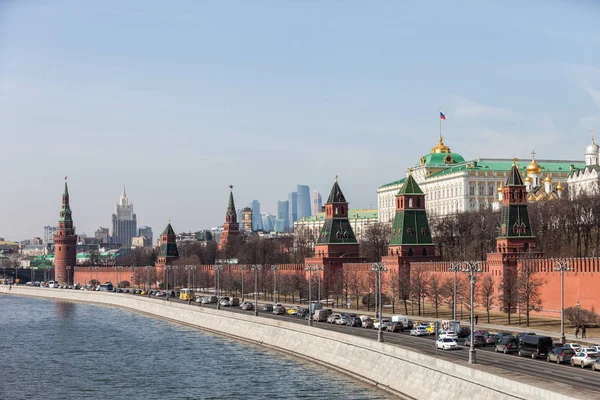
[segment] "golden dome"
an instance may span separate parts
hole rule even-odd
[[[531,163],[527,166],[526,170],[527,174],[539,174],[542,170],[541,166],[537,163],[534,157],[535,152],[532,152],[532,159]]]
[[[525,182],[531,182],[533,181],[531,177],[528,176],[525,178]]]
[[[552,180],[549,174],[548,174],[544,180],[542,181],[545,183],[551,183],[552,181]]]
[[[501,187],[500,185],[497,190],[498,193],[502,193],[503,189],[502,185]]]
[[[556,190],[559,191],[565,190],[564,189],[560,182],[559,181],[556,187]]]
[[[449,153],[451,152],[450,148],[443,143],[443,140],[441,134],[437,145],[431,149],[431,152],[432,154],[437,153]]]

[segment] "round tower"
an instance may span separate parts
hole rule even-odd
[[[76,248],[77,238],[75,234],[70,207],[69,200],[68,186],[65,179],[64,192],[62,196],[62,205],[59,218],[57,230],[54,236],[55,255],[54,264],[55,274],[54,279],[58,281],[60,285],[69,285],[73,284],[74,269],[76,265]]]

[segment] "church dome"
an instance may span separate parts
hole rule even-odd
[[[592,139],[592,143],[589,144],[586,148],[585,154],[588,155],[596,155],[598,154],[600,150],[600,146],[599,145],[595,143],[593,136]]]
[[[443,143],[443,140],[441,134],[439,138],[438,144],[431,149],[431,153],[433,154],[438,153],[449,153],[451,152],[450,148]]]
[[[503,187],[501,186],[499,187],[498,187],[497,191],[498,193],[502,193],[503,189]]]
[[[559,181],[556,187],[556,190],[559,191],[565,190],[564,189],[564,188]]]
[[[533,181],[531,177],[528,176],[525,178],[525,182],[528,183],[532,182]]]
[[[542,170],[541,166],[537,163],[535,159],[532,159],[532,162],[526,167],[527,174],[539,174]]]
[[[552,183],[552,180],[549,174],[548,174],[544,180],[542,181],[545,183]]]

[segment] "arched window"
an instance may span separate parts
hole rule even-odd
[[[422,252],[422,256],[427,256],[427,249],[425,248],[423,248]]]
[[[417,208],[420,208],[421,206],[421,199],[418,197],[416,200],[416,204]]]
[[[414,250],[411,248],[409,248],[408,251],[408,256],[413,256],[414,254]]]
[[[408,200],[408,208],[412,208],[413,206],[412,198],[411,196]]]

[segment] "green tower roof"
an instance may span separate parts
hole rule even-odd
[[[347,202],[339,186],[337,180],[337,176],[333,186],[331,190],[326,204],[337,203],[347,203]]]
[[[231,189],[229,197],[228,205],[226,215],[237,216],[235,208],[234,200],[232,190],[233,186],[231,185],[230,184],[230,189]]]
[[[402,187],[400,189],[397,195],[423,194],[423,192],[413,177],[411,173],[409,175]]]
[[[505,184],[505,186],[522,186],[524,185],[521,174],[520,173],[518,167],[515,162],[513,163]]]
[[[167,226],[163,232],[162,234],[165,235],[175,235],[175,233],[172,227],[170,221]]]
[[[72,216],[70,208],[69,201],[68,186],[66,180],[65,182],[65,186],[63,196],[63,200],[60,213],[59,216],[59,222],[72,222]]]

